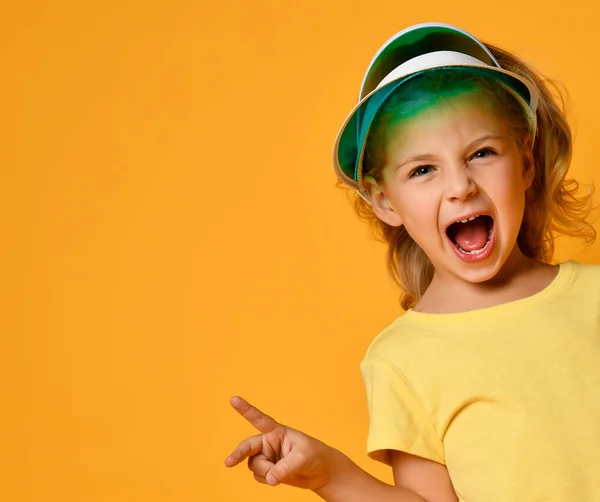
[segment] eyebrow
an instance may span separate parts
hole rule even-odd
[[[433,154],[417,154],[419,155],[412,156],[406,159],[396,166],[396,170],[397,170],[409,163],[416,162],[429,161],[437,157]],[[466,150],[472,149],[479,144],[492,139],[499,140],[503,139],[503,137],[497,135],[489,134],[476,139],[467,146]]]

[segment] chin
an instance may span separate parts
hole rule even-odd
[[[480,264],[477,266],[468,266],[461,269],[456,275],[466,282],[477,284],[485,283],[493,280],[499,273],[505,261],[495,260],[490,263]]]
[[[491,255],[482,260],[474,262],[464,261],[459,258],[455,255],[454,250],[447,249],[442,263],[440,268],[461,281],[473,284],[483,284],[491,281],[501,272],[509,257],[510,253],[501,252],[502,244],[496,243],[495,249]],[[446,254],[450,250],[450,255]]]

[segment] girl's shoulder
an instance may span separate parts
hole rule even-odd
[[[572,260],[561,263],[561,268],[566,269],[570,277],[569,285],[578,287],[587,286],[591,288],[600,290],[600,264],[581,263],[581,262],[575,260]]]
[[[438,335],[435,329],[431,329],[431,326],[424,325],[420,322],[416,323],[411,320],[410,311],[404,313],[398,317],[375,336],[369,345],[365,355],[365,359],[373,358],[380,359],[386,359],[389,354],[398,352],[413,353],[418,346],[420,350],[432,343],[435,344],[435,340]]]
[[[600,273],[600,264],[584,263],[578,262],[580,261],[570,260],[572,261],[566,263],[571,263],[574,268],[578,269],[583,272],[587,271],[598,274]]]

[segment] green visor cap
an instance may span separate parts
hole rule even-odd
[[[387,99],[399,86],[418,75],[432,71],[462,71],[482,74],[495,79],[520,102],[529,120],[533,136],[535,138],[538,92],[533,83],[518,75],[502,69],[485,45],[466,32],[450,25],[435,23],[427,23],[410,27],[391,38],[377,53],[370,64],[364,77],[359,96],[359,102],[346,119],[337,136],[334,148],[334,166],[338,179],[359,192],[363,197],[367,197],[362,180],[362,160],[366,139],[376,114]]]

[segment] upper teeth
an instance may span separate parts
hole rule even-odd
[[[479,216],[474,216],[464,219],[460,220],[461,223],[465,223],[469,221],[471,221],[478,217]]]

